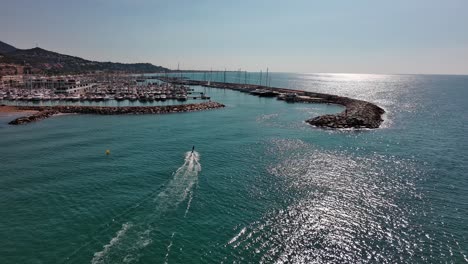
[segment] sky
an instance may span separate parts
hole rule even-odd
[[[257,71],[268,69],[273,72],[330,73],[377,73],[468,74],[468,0],[395,0],[387,1],[365,0],[230,0],[171,0],[165,1],[151,0],[0,0],[0,40],[22,49],[38,46],[45,49],[98,61],[131,62],[147,62],[174,69],[180,64],[180,69],[219,69]]]

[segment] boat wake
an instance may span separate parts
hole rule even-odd
[[[126,223],[122,225],[122,227],[110,241],[110,242],[103,247],[103,250],[95,253],[92,260],[91,261],[92,264],[99,263],[104,263],[108,260],[106,258],[108,254],[107,254],[111,248],[120,242],[120,240],[125,234],[128,230],[132,226],[131,223]]]
[[[152,243],[153,231],[157,230],[158,218],[168,211],[177,209],[180,204],[189,198],[183,217],[187,216],[193,196],[193,188],[198,181],[198,175],[201,170],[200,157],[198,152],[194,151],[192,152],[186,152],[184,164],[175,171],[171,180],[166,184],[165,188],[152,199],[155,208],[152,214],[148,214],[142,217],[136,217],[130,222],[123,224],[122,227],[106,245],[99,251],[95,253],[91,262],[92,264],[105,263],[128,263],[137,262],[141,255],[142,250]],[[173,232],[170,241],[165,259],[167,263],[175,232]]]
[[[199,153],[195,151],[193,152],[187,152],[185,155],[185,161],[183,165],[177,169],[171,181],[167,184],[165,189],[155,198],[155,202],[157,202],[158,206],[161,211],[165,211],[172,208],[176,208],[181,202],[185,201],[187,197],[191,195],[193,186],[195,185],[198,180],[198,174],[201,170],[201,166],[199,162]],[[190,203],[187,205],[190,206]]]
[[[174,231],[171,236],[171,239],[169,244],[166,249],[165,262],[163,263],[168,264],[168,260],[172,245],[173,245],[173,240],[175,233]]]

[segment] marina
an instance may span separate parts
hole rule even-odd
[[[30,76],[16,77],[14,82],[7,76],[2,78],[3,82],[0,91],[0,101],[15,102],[94,102],[110,101],[108,100],[149,103],[161,101],[172,100],[183,102],[189,100],[208,100],[211,98],[203,92],[195,92],[186,85],[180,85],[143,79],[139,79],[134,75],[117,74],[113,75],[109,75],[95,74],[96,75],[73,76],[57,76],[53,77],[37,76]]]
[[[146,106],[158,105],[167,101],[176,101],[183,104],[189,99],[192,103],[196,100],[210,100],[212,98],[206,95],[205,91],[195,91],[192,87],[198,86],[207,88],[228,89],[237,91],[260,97],[273,98],[290,103],[320,103],[341,105],[346,108],[343,112],[313,117],[304,121],[311,125],[323,128],[339,129],[354,128],[360,129],[365,128],[375,129],[379,127],[383,121],[382,116],[385,112],[382,108],[372,103],[361,100],[329,94],[260,85],[194,80],[182,77],[162,76],[110,75],[99,74],[95,75],[58,77],[51,78],[24,76],[22,85],[17,84],[18,88],[8,88],[0,91],[0,101],[19,106],[29,106],[40,105],[45,107],[50,106],[59,107],[64,105],[101,106],[111,107]],[[37,121],[43,118],[32,118]]]

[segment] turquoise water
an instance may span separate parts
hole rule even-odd
[[[468,189],[467,166],[468,76],[308,74],[272,73],[271,85],[350,96],[375,102],[387,110],[382,129],[358,131],[337,131],[314,129],[302,121],[321,114],[342,111],[341,106],[316,104],[289,104],[269,98],[260,98],[233,91],[194,87],[198,91],[206,91],[214,101],[226,104],[227,108],[202,112],[160,115],[124,116],[64,115],[23,126],[7,126],[12,117],[0,116],[0,263],[311,263],[447,263],[468,263]],[[251,73],[248,77],[254,82],[258,75]],[[191,146],[196,145],[196,153],[190,154]],[[236,78],[235,72],[227,77]]]

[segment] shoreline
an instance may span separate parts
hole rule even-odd
[[[168,83],[184,85],[199,85],[205,87],[227,89],[243,92],[262,97],[275,97],[279,100],[283,100],[289,103],[319,103],[334,104],[344,106],[345,110],[339,113],[318,116],[305,120],[305,122],[315,127],[321,128],[340,129],[348,129],[352,128],[361,129],[365,128],[370,129],[375,129],[380,127],[384,121],[383,117],[386,112],[380,107],[372,103],[365,101],[351,98],[328,94],[311,92],[293,89],[270,87],[259,85],[232,83],[202,81],[186,79],[182,79],[174,77],[158,77],[159,80]],[[60,113],[112,115],[127,114],[158,114],[199,111],[204,110],[224,107],[224,105],[214,102],[199,103],[182,105],[154,106],[132,106],[114,107],[65,105],[49,106],[18,106],[0,105],[0,112],[3,116],[27,114],[8,123],[12,125],[26,124],[44,119]]]
[[[360,129],[364,128],[375,129],[380,127],[383,122],[384,109],[372,103],[366,101],[340,96],[328,94],[311,92],[293,89],[270,87],[259,85],[233,83],[213,82],[174,78],[175,77],[158,77],[159,80],[175,84],[192,85],[200,85],[205,87],[227,89],[245,92],[262,97],[273,97],[291,103],[299,102],[300,103],[323,103],[340,105],[345,107],[345,110],[336,114],[329,114],[318,116],[304,121],[315,127],[339,129],[356,128]],[[294,94],[294,97],[280,97],[282,94]]]
[[[30,115],[17,118],[8,123],[11,125],[20,125],[38,121],[51,117],[58,114],[86,114],[109,115],[121,115],[125,114],[129,115],[131,114],[135,115],[144,114],[164,114],[175,113],[192,112],[222,108],[226,106],[216,102],[202,102],[204,103],[179,105],[157,106],[138,106],[116,107],[90,106],[11,106],[12,110],[17,110],[18,113],[27,112],[34,112]]]
[[[0,105],[0,115],[2,116],[6,116],[20,114],[34,114],[38,112],[35,110],[23,110],[19,109],[15,106],[7,105]]]

